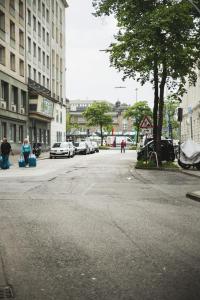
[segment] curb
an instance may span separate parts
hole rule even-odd
[[[188,172],[181,169],[175,169],[177,168],[172,169],[168,168],[145,168],[135,167],[135,169],[144,170],[148,170],[146,171],[150,170],[157,171],[162,171],[175,172],[182,173],[182,174],[197,178],[200,178],[200,172],[198,173],[199,175],[198,175],[194,173],[188,173]],[[199,171],[195,171],[193,172],[197,172]]]
[[[200,195],[199,195],[194,192],[188,192],[187,194],[186,192],[186,197],[198,202],[200,202]]]

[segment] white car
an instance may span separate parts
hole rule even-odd
[[[94,153],[95,151],[95,150],[94,146],[93,146],[91,141],[86,141],[86,143],[89,149],[89,153]]]
[[[74,156],[74,147],[72,143],[73,142],[57,142],[56,144],[55,142],[50,151],[50,159],[58,157],[67,157],[69,158]]]

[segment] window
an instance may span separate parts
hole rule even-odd
[[[49,70],[49,56],[47,54],[47,67]]]
[[[12,71],[15,71],[15,56],[11,51],[10,56],[10,67]]]
[[[51,0],[52,11],[54,14],[54,0]]]
[[[60,123],[62,123],[62,111],[60,111]]]
[[[47,78],[47,87],[49,90],[50,85],[49,87],[50,81],[49,83],[49,78]]]
[[[23,128],[23,125],[20,125],[19,128],[19,142],[23,142],[24,138],[23,130],[24,132]]]
[[[50,10],[46,9],[46,20],[49,24],[49,11]]]
[[[33,6],[35,10],[36,8],[36,0],[33,0]]]
[[[32,66],[28,65],[28,77],[31,78],[31,67]]]
[[[41,24],[42,23],[38,22],[38,36],[41,37]]]
[[[1,44],[0,46],[0,64],[5,65],[5,46],[4,48]]]
[[[41,49],[42,48],[38,47],[38,61],[41,62]]]
[[[33,56],[36,57],[36,44],[37,43],[33,42]]]
[[[13,23],[10,19],[10,38],[13,40],[15,40],[15,26],[14,21]]]
[[[41,83],[41,74],[42,73],[38,72],[38,81],[40,85]]]
[[[10,8],[15,9],[15,0],[10,0]]]
[[[36,33],[36,18],[37,17],[33,16],[33,29]]]
[[[47,44],[49,47],[49,33],[47,31],[46,38]]]
[[[60,34],[60,47],[62,48],[63,47],[62,34],[61,32]]]
[[[41,0],[38,0],[38,11],[41,12]]]
[[[56,122],[59,122],[59,113],[57,109],[56,112]]]
[[[19,0],[19,16],[22,18],[24,18],[24,8],[23,1]]]
[[[58,17],[58,2],[56,0],[56,17]]]
[[[45,86],[45,76],[43,74],[43,86]]]
[[[1,29],[4,33],[5,31],[5,15],[0,9],[0,31]]]
[[[36,69],[33,69],[33,73],[34,81],[36,81]]]
[[[43,64],[45,67],[45,53],[44,50],[42,54],[43,58],[42,61],[43,59]]]
[[[10,124],[10,140],[14,142],[16,142],[16,124]]]
[[[62,24],[62,9],[60,7],[60,24]]]
[[[28,17],[27,15],[28,19],[28,25],[32,26],[31,25],[31,12],[28,8],[27,12],[28,10]]]
[[[31,53],[31,39],[32,38],[28,37],[28,52]]]
[[[54,38],[54,23],[52,21],[52,38]]]
[[[42,33],[43,36],[43,40],[45,43],[45,28],[43,26],[42,31],[43,35]]]
[[[19,45],[24,48],[24,33],[20,28],[19,31]]]
[[[58,36],[59,36],[58,32],[58,28],[56,26],[56,41],[58,44]]]
[[[45,5],[46,4],[42,3],[42,15],[45,19]]]
[[[20,75],[21,76],[25,77],[24,76],[24,61],[20,59],[19,61]]]

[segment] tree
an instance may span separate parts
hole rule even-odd
[[[130,78],[137,79],[142,85],[149,81],[153,85],[154,91],[154,97],[153,120],[154,125],[153,134],[160,165],[161,163],[160,150],[163,119],[164,97],[164,92],[166,87],[174,93],[181,96],[185,91],[184,87],[186,82],[186,76],[190,84],[195,84],[197,77],[196,72],[200,65],[200,16],[190,1],[182,0],[92,0],[97,16],[114,14],[118,24],[119,30],[115,37],[115,42],[111,44],[108,50],[110,57],[111,65],[124,74],[123,79]],[[200,0],[196,0],[195,4],[200,6]]]
[[[147,101],[139,101],[132,106],[128,108],[124,115],[127,118],[133,118],[134,124],[134,126],[136,130],[137,134],[136,139],[136,143],[138,143],[139,133],[140,129],[140,125],[145,115],[146,116],[152,116],[152,111],[150,107],[148,105]]]
[[[74,132],[80,128],[80,125],[76,122],[72,122],[70,113],[68,112],[66,115],[66,133],[70,135],[72,132],[73,129],[73,133]]]
[[[108,114],[110,110],[111,110],[110,105],[105,102],[101,101],[103,102],[95,102],[91,105],[83,112],[83,116],[85,117],[87,121],[89,126],[99,126],[100,128],[101,141],[101,145],[103,145],[103,128],[106,127],[107,127],[112,124],[112,117]]]

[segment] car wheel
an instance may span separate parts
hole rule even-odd
[[[52,156],[48,157],[51,159],[52,159]]]

